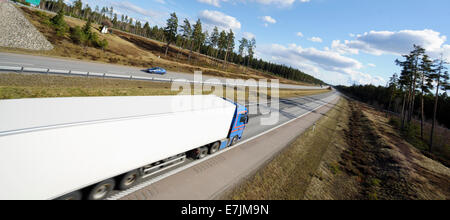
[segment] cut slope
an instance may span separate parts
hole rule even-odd
[[[52,50],[53,48],[52,44],[48,42],[46,38],[32,25],[16,7],[7,2],[0,2],[0,46],[6,47],[19,48],[33,50]]]

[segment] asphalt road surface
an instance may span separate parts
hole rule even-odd
[[[26,55],[0,52],[0,66],[35,68],[39,68],[61,70],[67,70],[87,72],[103,73],[129,76],[130,75],[142,77],[154,77],[171,79],[180,79],[193,80],[195,75],[188,73],[182,73],[169,71],[164,75],[157,75],[144,72],[143,69],[132,67],[117,65],[83,61],[68,59],[56,58],[40,56]],[[314,87],[286,84],[280,84],[280,88],[291,89],[321,89],[321,87]],[[225,82],[225,78],[216,77],[203,75],[203,80],[207,80],[213,78],[218,79],[222,82]]]
[[[170,200],[175,199],[190,200],[217,199],[241,180],[255,172],[275,155],[288,145],[300,134],[310,127],[338,102],[340,96],[337,92],[333,91],[328,93],[304,97],[281,99],[279,104],[280,116],[279,121],[273,125],[261,125],[261,118],[268,118],[268,114],[257,114],[251,115],[249,123],[245,129],[243,138],[238,145],[224,150],[201,160],[188,160],[179,166],[158,175],[142,180],[134,187],[129,190],[120,192],[114,192],[109,199],[119,199],[136,200],[157,199]]]

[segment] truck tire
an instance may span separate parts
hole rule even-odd
[[[212,154],[210,155],[214,154],[219,151],[220,147],[220,142],[216,142],[212,144],[209,149],[209,154]]]
[[[58,198],[55,200],[80,200],[82,199],[82,195],[81,191],[77,191],[73,192]]]
[[[118,186],[117,186],[119,190],[126,190],[130,188],[136,183],[139,178],[139,171],[137,170],[133,170],[135,171],[131,171],[125,174],[120,176],[118,179]]]
[[[102,200],[106,198],[107,198],[108,194],[113,190],[115,186],[115,182],[114,179],[110,179],[103,181],[91,187],[88,192],[87,197],[88,200]]]
[[[238,135],[234,136],[230,145],[231,146],[237,145],[236,144],[238,141],[238,136],[236,136]]]
[[[198,154],[197,159],[201,159],[205,158],[208,154],[208,147],[201,147],[200,149],[199,147],[199,151]]]

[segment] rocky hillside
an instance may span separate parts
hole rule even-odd
[[[4,1],[0,1],[0,47],[8,47],[25,49],[32,50],[52,50],[53,48],[52,44],[29,22],[19,10],[10,3]]]

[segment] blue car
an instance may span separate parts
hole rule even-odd
[[[157,74],[163,75],[166,74],[166,70],[162,68],[158,67],[154,67],[156,68],[150,68],[146,71],[148,71],[148,73]]]

